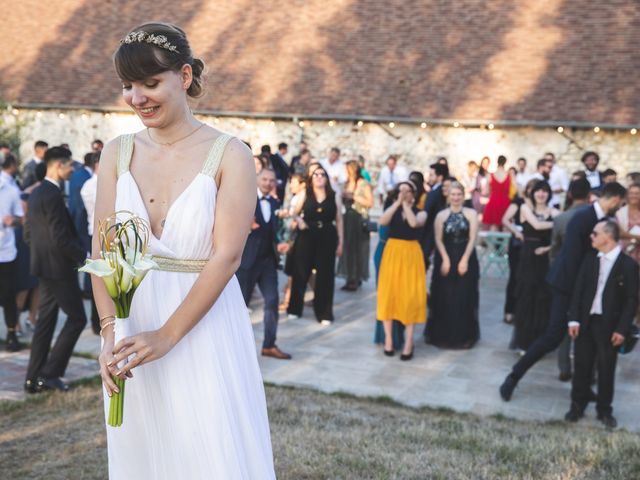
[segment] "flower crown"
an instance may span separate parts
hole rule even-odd
[[[169,42],[166,36],[160,35],[150,34],[144,31],[135,31],[128,34],[125,38],[120,41],[120,43],[129,44],[137,42],[144,42],[152,44],[156,46],[176,53],[180,53],[174,45]]]

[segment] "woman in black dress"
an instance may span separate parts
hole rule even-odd
[[[434,221],[436,248],[432,283],[429,302],[430,312],[426,334],[427,342],[442,348],[461,349],[471,348],[479,338],[479,320],[478,316],[479,296],[478,284],[479,276],[479,266],[475,250],[475,246],[478,229],[478,215],[474,209],[464,207],[464,187],[455,180],[450,187],[448,197],[450,206],[437,215]]]
[[[295,221],[299,230],[293,255],[291,295],[287,311],[289,315],[300,317],[303,311],[305,287],[314,268],[316,272],[313,307],[316,318],[322,325],[330,325],[334,319],[333,304],[335,277],[335,259],[341,255],[343,243],[342,203],[331,187],[324,167],[317,166],[312,174],[304,195],[300,200],[295,211]]]
[[[549,184],[545,180],[540,180],[534,186],[530,193],[531,207],[527,204],[522,205],[520,211],[524,240],[520,254],[518,272],[516,278],[516,299],[514,315],[514,346],[519,349],[526,350],[534,340],[545,331],[548,321],[550,302],[550,292],[545,280],[549,267],[549,254],[553,222],[553,218],[560,213],[549,205],[552,196]]]

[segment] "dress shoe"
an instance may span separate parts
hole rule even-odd
[[[385,356],[389,356],[390,357],[394,356],[395,352],[393,349],[389,350],[384,349],[383,351]]]
[[[561,382],[568,382],[572,379],[572,375],[571,372],[561,372],[558,377]]]
[[[65,383],[59,378],[54,378],[46,379],[42,377],[38,377],[37,381],[37,385],[39,389],[44,391],[47,390],[57,390],[62,392],[66,392],[70,389],[69,385]]]
[[[292,358],[291,355],[281,351],[277,346],[274,346],[270,348],[263,348],[261,352],[262,356],[265,356],[274,358],[279,359],[288,360]]]
[[[579,408],[577,404],[573,403],[572,404],[569,411],[565,414],[565,420],[569,422],[574,422],[574,423],[581,419],[584,415],[584,413],[583,409]]]
[[[408,361],[412,359],[413,357],[414,349],[412,348],[411,352],[407,354],[402,353],[400,356],[400,360],[403,361]]]
[[[323,319],[318,322],[323,326],[329,326],[333,324],[333,320]]]
[[[27,379],[24,384],[24,388],[25,392],[29,394],[33,394],[37,393],[41,391],[38,387],[38,385],[37,380],[33,379]]]
[[[351,291],[349,292],[357,291],[358,287],[357,285],[350,284],[346,284],[340,288],[343,291]]]
[[[510,373],[505,379],[502,385],[500,386],[499,391],[502,399],[506,402],[510,401],[514,390],[517,385],[517,380]]]
[[[288,314],[287,317],[288,320],[293,320],[300,319],[301,317],[300,315],[292,314]]]
[[[21,350],[22,346],[18,340],[15,332],[8,332],[7,335],[6,346],[6,350],[10,352],[17,352]]]
[[[607,428],[612,428],[612,429],[617,427],[617,420],[609,413],[605,413],[607,414],[598,414],[597,419],[603,423]]]

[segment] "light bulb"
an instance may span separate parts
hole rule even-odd
[[[457,121],[453,123],[453,125],[456,129],[457,128],[460,126],[459,121],[458,123]]]
[[[57,116],[61,119],[65,118],[65,114],[63,113],[61,113]]]
[[[599,133],[600,131],[600,127],[596,126],[596,128],[595,126],[593,130],[595,133]]]
[[[335,125],[335,121],[331,120],[328,123],[329,126],[332,127]]]
[[[630,131],[631,135],[636,135],[638,131],[636,128],[632,128]]]
[[[557,128],[557,132],[560,133],[562,133],[564,130],[565,129],[561,126]]]
[[[420,126],[424,129],[427,128],[427,123],[423,122],[422,122]]]
[[[358,121],[357,124],[358,127],[362,127],[364,123],[362,122],[364,121]]]
[[[42,113],[43,112],[39,111],[36,113],[36,117],[40,118],[41,116],[42,118]]]
[[[389,124],[388,124],[390,128],[394,128],[395,127],[395,123],[393,122],[389,122]]]
[[[304,127],[305,124],[304,121],[299,121],[298,125],[301,127]]]
[[[488,129],[492,130],[493,128],[494,130],[494,124],[491,123],[488,125]]]

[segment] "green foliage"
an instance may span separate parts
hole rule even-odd
[[[21,129],[27,125],[27,121],[23,118],[12,116],[6,114],[4,115],[0,115],[0,143],[4,143],[8,144],[12,152],[16,155],[19,151],[19,148],[21,144]],[[0,112],[11,113],[7,111],[7,104],[1,101],[0,100]]]

